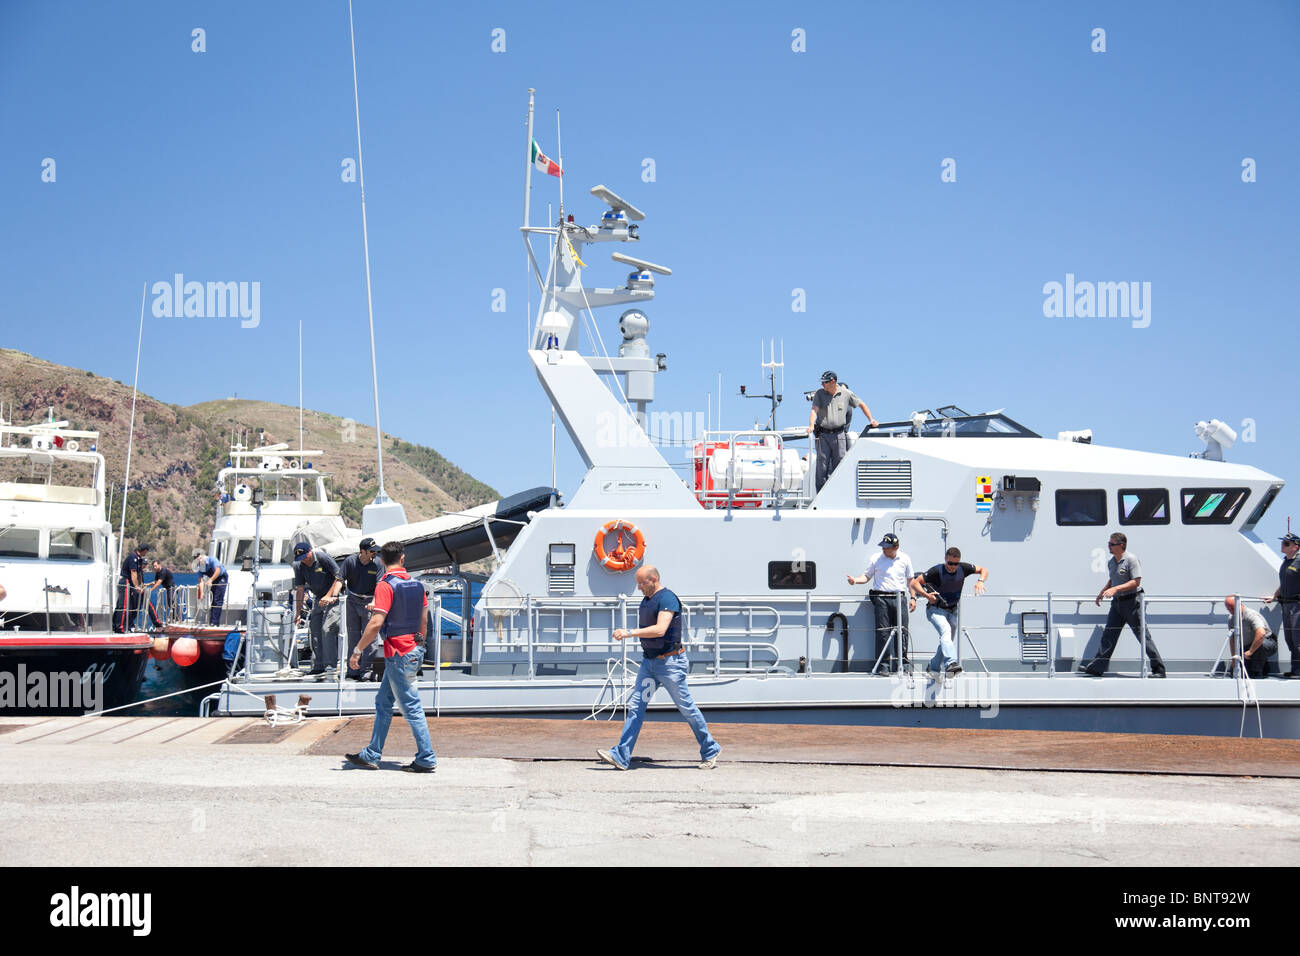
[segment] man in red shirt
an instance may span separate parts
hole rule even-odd
[[[431,773],[436,770],[436,759],[418,689],[418,681],[424,656],[427,627],[427,596],[421,583],[411,580],[404,568],[404,547],[399,541],[383,544],[381,555],[385,570],[375,588],[373,612],[348,664],[351,669],[358,669],[363,651],[379,637],[383,639],[385,662],[383,680],[376,696],[376,713],[370,745],[358,753],[344,754],[350,763],[368,770],[378,769],[384,744],[391,724],[394,701],[398,703],[411,728],[417,747],[415,761],[401,768],[410,772]]]

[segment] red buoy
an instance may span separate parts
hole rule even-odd
[[[182,667],[188,667],[198,660],[200,654],[199,643],[193,637],[183,637],[175,640],[171,648],[171,656],[173,661]]]

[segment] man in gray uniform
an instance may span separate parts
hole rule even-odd
[[[337,676],[340,611],[337,601],[342,586],[338,564],[324,551],[317,552],[306,542],[299,542],[294,546],[296,602],[295,619],[300,621],[304,604],[304,589],[310,589],[314,598],[309,620],[312,661],[310,674],[322,679],[331,679]]]
[[[809,423],[809,432],[816,437],[817,468],[816,473],[816,490],[820,491],[826,481],[842,459],[847,450],[848,426],[851,419],[851,407],[861,407],[873,427],[878,424],[864,402],[846,387],[839,386],[836,372],[827,370],[821,378],[822,386],[813,394]]]
[[[340,571],[347,590],[345,607],[348,638],[348,658],[351,658],[364,632],[371,613],[368,607],[373,601],[376,586],[381,570],[375,556],[381,551],[373,537],[364,537],[360,543],[358,553],[346,557]],[[373,643],[363,652],[360,669],[346,672],[349,679],[360,680],[370,668],[376,647],[383,647],[378,643]]]
[[[1241,609],[1241,624],[1244,635],[1240,644],[1240,649],[1248,675],[1253,678],[1262,678],[1266,676],[1269,658],[1277,651],[1277,641],[1270,631],[1267,624],[1259,613],[1243,605]],[[1228,611],[1231,631],[1230,642],[1231,653],[1235,657],[1239,650],[1235,628],[1234,615],[1235,599],[1231,595],[1224,598],[1224,604]],[[1224,672],[1232,673],[1231,660]]]
[[[1151,637],[1150,632],[1142,627],[1138,596],[1141,592],[1141,566],[1136,556],[1126,553],[1127,536],[1117,532],[1110,536],[1108,543],[1111,556],[1108,562],[1109,583],[1097,594],[1096,603],[1099,607],[1103,598],[1111,598],[1111,604],[1105,628],[1096,657],[1080,673],[1098,677],[1103,676],[1125,624],[1130,626],[1139,640],[1144,642],[1147,656],[1150,660],[1152,676],[1163,679],[1166,675],[1165,665]]]
[[[1290,654],[1290,670],[1284,676],[1293,679],[1300,679],[1300,535],[1289,533],[1280,540],[1284,559],[1279,569],[1279,586],[1272,596],[1264,599],[1268,603],[1279,601],[1281,605],[1283,631]]]

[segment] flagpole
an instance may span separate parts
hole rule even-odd
[[[534,112],[534,88],[528,88],[529,100],[527,126],[525,196],[523,226],[527,229],[530,225],[530,214],[531,180],[533,165],[532,154]]]
[[[532,156],[535,88],[528,88],[529,98],[527,125],[527,140],[525,150],[525,165],[526,169],[524,215],[522,237],[525,243],[527,252],[526,269],[531,263],[535,272],[536,270],[529,231],[530,223],[531,182],[533,167]],[[525,322],[525,342],[526,348],[531,346],[532,333],[531,318],[531,284],[529,289]]]
[[[558,107],[556,111],[557,135],[557,162],[560,169],[560,208],[561,230],[563,230],[564,208],[564,186],[563,173],[564,167],[562,149],[562,144],[560,136],[560,112]]]

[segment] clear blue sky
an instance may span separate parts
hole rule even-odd
[[[727,425],[742,426],[760,409],[733,396],[741,382],[757,387],[759,339],[783,338],[792,397],[833,366],[883,421],[950,401],[973,411],[1000,408],[1042,434],[1090,426],[1101,443],[1183,454],[1202,448],[1191,429],[1197,418],[1254,419],[1256,440],[1228,454],[1292,481],[1260,532],[1276,537],[1288,512],[1300,518],[1296,275],[1300,256],[1300,5],[1292,3],[917,4],[394,4],[359,0],[355,15],[384,430],[429,445],[506,493],[549,481],[549,407],[524,355],[526,278],[520,240],[526,88],[538,88],[538,142],[555,155],[554,110],[562,109],[567,210],[592,223],[602,209],[585,191],[602,181],[648,211],[638,255],[674,267],[650,308],[652,349],[670,356],[655,408],[694,414],[723,373]],[[141,286],[182,273],[191,280],[261,282],[261,323],[147,316],[142,390],[182,405],[233,394],[295,404],[297,322],[305,322],[308,405],[372,422],[358,187],[340,180],[341,161],[356,154],[346,3],[8,2],[0,4],[0,269],[3,345],[130,382]],[[1045,282],[1078,280],[1151,282],[1151,321],[1043,317]],[[597,248],[588,282],[617,286],[625,273]],[[555,179],[534,178],[534,223],[559,199]],[[562,455],[560,485],[570,491],[581,474],[574,455]],[[780,423],[805,421],[806,405],[790,400]],[[607,344],[616,341],[615,312],[600,317]],[[957,182],[941,183],[941,161],[955,159]],[[791,312],[794,288],[806,289],[807,312]],[[1242,183],[1243,158],[1256,160],[1257,182]],[[507,311],[491,311],[495,288],[507,289]],[[192,29],[206,31],[206,53],[192,52]],[[41,182],[44,158],[56,160],[56,182]],[[656,160],[656,182],[640,179],[645,157]],[[806,31],[806,52],[792,52],[792,30]],[[1106,30],[1106,53],[1091,51],[1096,27]],[[492,52],[493,29],[505,30],[506,52]]]

